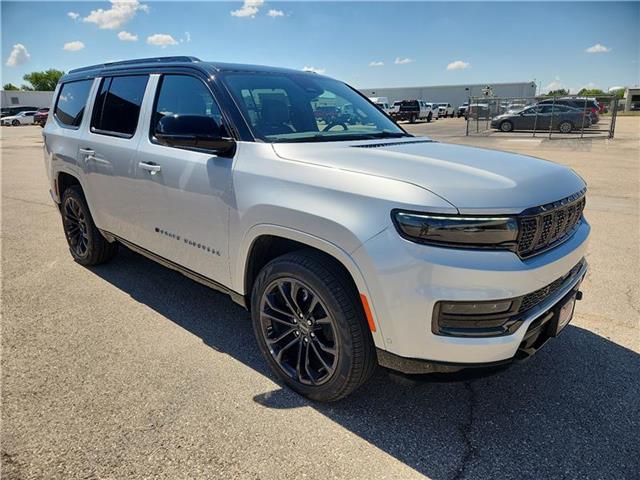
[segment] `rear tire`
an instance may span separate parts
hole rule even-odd
[[[558,129],[561,133],[567,134],[572,132],[571,131],[573,130],[573,126],[571,122],[567,121],[564,121],[559,124]]]
[[[65,190],[62,198],[61,211],[63,227],[69,248],[74,260],[84,266],[98,265],[109,261],[117,253],[118,247],[117,242],[109,243],[102,235],[95,225],[91,215],[82,190],[79,185],[72,185]]]
[[[410,116],[409,123],[414,124],[416,122],[416,118],[415,114],[413,114]]]
[[[500,130],[503,132],[507,133],[512,132],[514,127],[512,122],[508,120],[504,120],[500,125]]]
[[[378,364],[373,342],[356,289],[344,270],[321,254],[310,250],[302,250],[281,256],[271,261],[261,270],[252,289],[251,302],[251,313],[254,333],[261,352],[276,375],[289,387],[300,394],[313,400],[325,402],[336,401],[350,394],[369,379]]]

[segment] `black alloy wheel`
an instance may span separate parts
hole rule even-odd
[[[292,379],[305,385],[320,385],[329,380],[336,370],[339,346],[336,337],[335,321],[317,293],[301,281],[293,278],[280,278],[272,282],[263,292],[260,308],[260,321],[264,338],[274,359],[283,372]]]

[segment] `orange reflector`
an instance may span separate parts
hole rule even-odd
[[[360,296],[361,300],[369,327],[372,332],[376,332],[376,328],[370,308],[368,302],[367,298],[364,294],[360,293]]]

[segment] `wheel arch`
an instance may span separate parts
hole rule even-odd
[[[358,293],[367,299],[367,306],[363,305],[363,309],[369,308],[370,312],[365,314],[374,326],[370,329],[375,345],[383,348],[383,338],[366,282],[360,270],[348,253],[333,243],[312,235],[286,227],[274,225],[257,225],[248,231],[238,251],[238,260],[235,268],[232,272],[234,289],[244,295],[246,304],[250,305],[250,296],[253,283],[261,268],[274,258],[289,252],[304,249],[314,250],[334,261],[343,269],[353,283]]]

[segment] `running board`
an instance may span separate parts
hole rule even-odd
[[[148,258],[158,263],[167,268],[174,270],[191,279],[199,283],[222,293],[229,295],[234,302],[246,309],[247,307],[244,296],[237,292],[213,280],[154,253],[146,249],[128,241],[116,235],[106,231],[100,230],[104,237],[111,241],[112,239],[121,243],[131,250]]]

